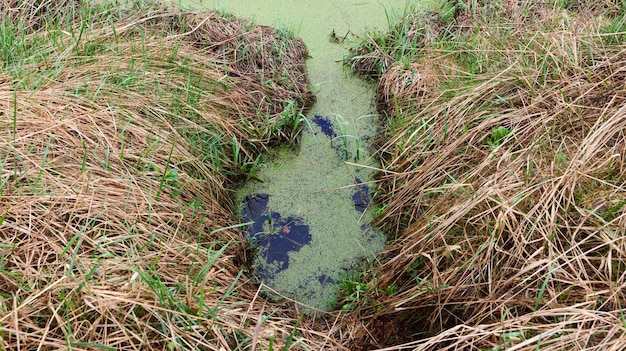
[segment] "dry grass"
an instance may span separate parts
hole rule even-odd
[[[354,336],[353,349],[469,350],[620,350],[625,348],[626,318],[621,307],[626,300],[626,133],[626,87],[626,50],[620,33],[624,12],[615,13],[615,5],[580,4],[576,7],[547,3],[510,1],[497,8],[481,3],[468,3],[441,33],[449,33],[430,44],[414,46],[414,62],[393,61],[386,65],[379,86],[379,102],[390,118],[380,149],[384,170],[379,187],[385,207],[377,221],[395,240],[380,257],[382,264],[370,277],[370,294],[363,299],[364,307],[346,319],[344,327]],[[399,47],[397,36],[386,37],[389,48],[385,55]]]
[[[69,19],[74,19],[80,7],[80,0],[6,0],[0,3],[0,12],[3,16],[3,20],[11,23],[15,25],[21,25],[24,30],[31,33],[39,29],[43,26],[47,19],[57,18],[64,16]]]
[[[129,12],[69,2],[12,2],[2,3],[3,60],[0,69],[0,345],[1,349],[240,350],[254,348],[315,349],[322,338],[298,326],[294,315],[280,305],[263,301],[241,267],[247,260],[226,186],[254,170],[258,153],[271,143],[296,137],[299,112],[312,102],[303,67],[306,50],[299,40],[278,35],[270,29],[213,13],[184,12],[141,5]]]
[[[626,235],[626,110],[624,10],[612,3],[503,2],[500,7],[480,2],[463,3],[450,18],[411,13],[386,35],[376,35],[355,57],[353,68],[380,78],[379,102],[386,115],[387,129],[380,139],[379,152],[383,167],[378,196],[384,207],[377,221],[393,240],[368,279],[369,293],[361,298],[361,308],[318,326],[311,320],[297,321],[297,315],[285,305],[264,301],[242,267],[246,259],[227,188],[255,171],[258,155],[270,143],[297,138],[299,114],[312,101],[302,64],[307,52],[300,40],[233,18],[140,5],[128,12],[68,2],[3,2],[0,107],[0,343],[3,349],[133,349],[267,350],[271,349],[412,350],[621,350],[625,335]]]

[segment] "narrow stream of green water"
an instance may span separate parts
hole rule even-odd
[[[238,202],[249,211],[243,214],[243,221],[256,221],[251,230],[252,240],[260,246],[254,265],[258,276],[269,287],[308,306],[323,310],[329,310],[336,298],[341,278],[365,256],[372,256],[384,248],[385,237],[367,225],[372,217],[372,209],[362,212],[369,201],[373,172],[371,167],[377,167],[376,162],[369,158],[367,139],[375,135],[377,117],[373,103],[374,87],[348,73],[342,65],[342,60],[348,53],[347,44],[358,40],[357,36],[364,36],[366,29],[387,28],[387,21],[392,11],[404,11],[406,0],[395,0],[384,2],[369,0],[321,0],[307,1],[285,0],[237,0],[205,1],[183,0],[182,5],[196,8],[221,10],[251,19],[256,23],[285,29],[290,27],[307,45],[311,57],[307,62],[307,69],[317,102],[308,114],[300,150],[296,153],[283,150],[277,159],[265,162],[261,176],[264,182],[251,182],[238,191]],[[330,41],[332,32],[341,40],[345,37],[343,44]]]

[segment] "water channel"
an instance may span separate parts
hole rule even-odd
[[[373,86],[347,72],[342,65],[342,60],[348,53],[348,43],[353,43],[368,30],[387,27],[387,17],[394,11],[403,11],[407,3],[403,0],[380,1],[370,0],[316,0],[308,1],[286,0],[234,0],[204,1],[182,0],[182,6],[204,9],[216,9],[251,19],[254,23],[291,29],[306,42],[311,57],[307,62],[307,70],[317,102],[307,116],[299,152],[282,150],[276,159],[266,160],[261,176],[264,182],[250,182],[237,192],[243,222],[253,222],[248,231],[249,239],[260,248],[253,264],[257,275],[269,288],[315,309],[327,310],[332,307],[337,295],[340,279],[365,256],[371,256],[383,249],[385,241],[383,234],[368,226],[373,210],[368,206],[371,196],[373,169],[378,164],[369,157],[369,138],[375,134],[377,117],[373,103],[374,93]]]

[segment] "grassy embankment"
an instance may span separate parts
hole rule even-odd
[[[277,349],[304,344],[315,350],[316,337],[308,334],[279,304],[265,303],[242,268],[246,259],[228,188],[259,166],[257,156],[271,143],[295,138],[301,112],[311,101],[303,65],[307,53],[303,43],[286,32],[280,32],[216,13],[187,12],[138,4],[128,10],[73,1],[12,1],[0,3],[0,298],[0,349],[99,349],[122,350],[152,349],[175,350],[202,349],[210,350]]]
[[[39,2],[40,8],[16,1],[1,3],[0,137],[0,345],[5,349],[263,349],[296,348],[393,349],[473,349],[502,350],[621,349],[626,322],[622,309],[626,271],[624,233],[626,222],[624,113],[625,91],[624,9],[609,3],[457,3],[457,11],[444,18],[409,13],[387,33],[375,33],[352,61],[355,70],[380,78],[379,101],[387,116],[379,151],[384,166],[378,194],[384,207],[378,221],[394,239],[371,276],[344,285],[349,312],[330,329],[335,341],[294,320],[278,305],[264,302],[239,266],[243,252],[226,187],[258,166],[257,155],[269,142],[292,138],[298,112],[310,98],[301,64],[306,54],[301,42],[232,18],[226,19],[214,13],[191,13],[147,7],[128,12],[79,5],[75,2]]]
[[[353,335],[352,349],[475,350],[621,350],[626,348],[626,220],[626,8],[619,2],[529,1],[459,1],[446,16],[408,12],[385,33],[372,32],[348,63],[355,71],[379,79],[378,100],[386,115],[386,126],[378,146],[383,167],[378,192],[384,208],[377,221],[393,239],[372,273],[346,287],[345,300],[354,311],[343,322],[344,335]]]

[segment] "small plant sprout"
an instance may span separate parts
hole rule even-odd
[[[498,126],[492,130],[492,132],[490,136],[486,141],[487,145],[489,145],[490,149],[493,150],[502,144],[507,137],[512,133],[512,130],[508,128],[502,126]]]

